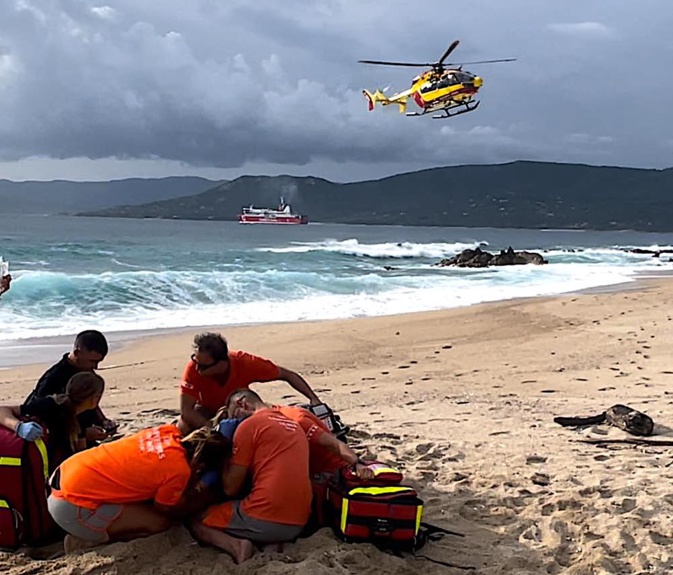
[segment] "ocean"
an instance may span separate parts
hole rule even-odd
[[[13,288],[0,299],[0,348],[17,350],[35,338],[65,337],[91,327],[109,334],[212,325],[228,325],[359,317],[442,309],[521,297],[552,295],[631,282],[644,275],[673,270],[668,254],[659,258],[627,252],[628,248],[671,249],[673,234],[544,230],[337,225],[312,223],[306,226],[246,226],[231,222],[123,219],[0,215],[0,255],[10,262]],[[467,269],[434,267],[439,260],[476,245],[494,253],[511,245],[516,250],[540,251],[549,261],[549,265]],[[18,362],[0,349],[0,367]]]

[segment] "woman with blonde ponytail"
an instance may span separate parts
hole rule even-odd
[[[51,493],[48,500],[49,511],[56,523],[68,533],[64,541],[65,553],[114,541],[126,541],[163,532],[170,527],[172,519],[182,518],[194,511],[193,506],[198,499],[198,477],[205,467],[217,467],[230,448],[229,442],[216,431],[209,427],[198,429],[184,438],[175,425],[162,425],[80,452],[63,462],[50,479]]]
[[[88,410],[97,408],[103,394],[105,384],[103,378],[92,372],[82,372],[73,376],[69,381],[63,394],[37,398],[20,406],[0,406],[0,425],[12,430],[24,440],[33,441],[44,436],[46,431],[48,452],[51,468],[55,467],[72,454],[86,447],[86,442],[78,424],[77,415]]]

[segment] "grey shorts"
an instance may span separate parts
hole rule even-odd
[[[119,517],[123,507],[117,504],[102,504],[95,509],[91,509],[77,506],[61,498],[50,495],[48,499],[48,509],[51,516],[58,525],[69,534],[87,541],[102,543],[108,541],[107,529],[112,522]]]
[[[221,505],[222,508],[231,507],[231,515],[227,525],[222,527],[212,524],[210,526],[221,529],[226,533],[235,537],[249,540],[253,542],[263,544],[288,542],[297,538],[303,530],[305,526],[283,524],[265,521],[253,518],[241,511],[240,506],[240,501],[229,501]],[[208,520],[204,523],[208,525]]]

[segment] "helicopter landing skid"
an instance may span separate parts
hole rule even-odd
[[[405,116],[423,116],[430,113],[439,112],[431,117],[437,119],[445,119],[473,111],[479,106],[480,101],[469,101],[471,102],[457,103],[459,104],[454,103],[442,108],[431,110],[426,110],[422,112],[407,112]]]
[[[453,106],[442,109],[439,112],[441,113],[431,116],[435,119],[445,119],[470,112],[475,110],[479,105],[481,101],[475,101],[463,104],[458,107]]]

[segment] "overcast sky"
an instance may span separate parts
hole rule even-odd
[[[363,179],[432,166],[531,159],[649,167],[673,166],[673,0],[589,0],[427,0],[421,3],[393,0],[0,0],[0,179],[92,179],[189,174],[225,179],[248,173],[310,174],[340,181]],[[405,117],[392,107],[369,112],[360,89],[390,86],[390,92],[407,88],[417,69],[364,66],[357,59],[435,61],[455,38],[462,40],[451,61],[517,57],[517,62],[470,67],[484,78],[479,110],[450,120]]]

